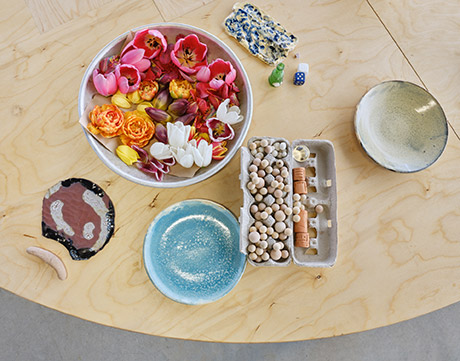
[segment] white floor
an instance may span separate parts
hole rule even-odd
[[[214,361],[225,360],[246,361],[271,360],[282,361],[313,360],[328,361],[343,360],[388,361],[410,360],[425,361],[441,361],[460,360],[460,303],[421,317],[398,324],[357,334],[325,339],[300,342],[273,344],[220,344],[177,340],[143,335],[102,326],[59,313],[25,300],[6,291],[0,289],[0,361],[22,360],[67,360],[115,361],[122,360],[155,360]]]

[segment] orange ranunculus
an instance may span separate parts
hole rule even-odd
[[[157,93],[159,89],[159,85],[156,81],[148,80],[143,80],[140,84],[138,89],[140,96],[143,100],[149,101],[152,100]]]
[[[101,134],[102,136],[110,138],[120,134],[124,121],[123,113],[116,105],[110,104],[105,104],[101,106],[96,105],[93,109],[89,114],[90,124],[88,124],[87,128],[91,133],[96,134]]]
[[[142,147],[146,146],[155,133],[155,127],[154,123],[150,120],[149,116],[143,112],[136,110],[132,111],[129,111],[124,114],[125,121],[122,127],[122,133],[120,136],[122,143],[129,146],[135,145],[142,148]]]

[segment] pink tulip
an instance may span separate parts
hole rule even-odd
[[[149,59],[155,58],[161,52],[165,52],[167,48],[167,42],[161,32],[154,30],[146,29],[139,31],[135,34],[132,45],[136,48],[145,50],[144,56]]]
[[[115,74],[120,92],[124,94],[137,90],[141,81],[141,76],[138,69],[133,65],[127,64],[123,64],[118,66],[115,70]]]
[[[117,89],[118,89],[116,76],[113,72],[106,74],[101,73],[97,68],[93,72],[93,82],[96,89],[101,95],[106,96],[110,96],[116,93]]]
[[[231,85],[234,81],[236,77],[236,71],[233,67],[232,64],[221,59],[216,59],[209,65],[210,75],[210,79],[209,84],[211,88],[216,89],[220,89],[224,84]]]
[[[211,76],[211,72],[208,66],[204,66],[200,68],[196,74],[196,78],[199,82],[203,82],[205,83],[209,82]]]
[[[170,54],[172,62],[184,72],[188,74],[195,74],[199,69],[207,64],[206,56],[207,50],[206,44],[200,42],[198,38],[195,34],[191,34],[183,38],[179,39],[176,43],[173,50]]]
[[[144,58],[145,50],[143,49],[133,49],[124,53],[124,54],[121,58],[121,63],[124,64],[129,64],[134,66],[140,71],[138,72],[143,72],[147,70],[150,66],[151,64],[149,59]]]

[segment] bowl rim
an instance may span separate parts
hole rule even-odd
[[[421,86],[412,82],[403,80],[388,80],[379,83],[373,86],[366,91],[362,96],[360,100],[356,106],[354,117],[354,129],[356,137],[360,143],[361,147],[369,157],[371,159],[377,164],[384,168],[397,173],[413,173],[421,171],[427,168],[436,162],[440,157],[444,151],[447,145],[449,133],[449,124],[446,116],[444,110],[438,101],[428,90]],[[372,155],[368,150],[363,143],[360,133],[358,129],[358,122],[357,115],[360,107],[363,102],[365,97],[372,91],[376,88],[384,85],[390,83],[405,84],[416,87],[420,89],[432,98],[441,111],[443,121],[444,119],[445,131],[445,140],[443,145],[439,153],[431,162],[424,166],[420,168],[416,168],[409,170],[398,169],[395,167],[393,167],[383,164]]]
[[[242,257],[242,264],[238,268],[239,274],[233,279],[233,283],[231,287],[223,292],[221,291],[215,294],[214,297],[203,299],[193,300],[189,298],[183,298],[179,297],[168,289],[157,284],[157,277],[151,268],[153,267],[153,262],[146,262],[148,235],[152,233],[154,225],[156,224],[161,217],[167,214],[176,207],[180,205],[194,203],[199,203],[206,206],[214,207],[229,214],[232,222],[239,230],[239,223],[238,219],[232,211],[223,205],[211,200],[199,198],[189,199],[177,202],[167,207],[157,214],[151,222],[144,237],[142,253],[142,257],[144,269],[148,276],[151,282],[160,293],[166,297],[176,302],[187,305],[201,305],[214,302],[222,298],[232,291],[240,281],[245,271],[247,263],[247,260],[244,254],[239,250],[239,241],[236,247],[237,251]],[[239,237],[239,232],[237,232],[237,236]]]
[[[81,126],[88,142],[99,158],[108,168],[118,175],[137,184],[157,188],[177,188],[192,185],[200,182],[214,175],[224,168],[233,158],[242,145],[248,133],[253,113],[253,95],[249,77],[243,65],[238,57],[232,49],[219,38],[205,30],[191,25],[173,22],[156,23],[146,24],[129,30],[119,35],[104,46],[96,55],[88,65],[81,81],[78,96],[78,108],[79,118],[84,114],[85,108],[84,99],[85,87],[89,80],[92,73],[92,69],[100,62],[107,50],[111,48],[114,44],[127,37],[130,33],[145,29],[172,27],[179,27],[183,29],[190,30],[209,37],[234,58],[231,61],[237,64],[247,85],[247,111],[248,115],[244,121],[241,131],[241,136],[238,140],[234,140],[234,146],[227,154],[225,158],[218,163],[215,167],[195,176],[173,182],[157,181],[154,179],[149,180],[139,179],[127,173],[121,171],[113,164],[99,147],[103,147],[95,138],[91,136],[83,126]]]

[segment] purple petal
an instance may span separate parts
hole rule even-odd
[[[168,166],[172,166],[176,163],[174,158],[173,157],[171,158],[162,160],[163,163]]]
[[[165,144],[169,143],[168,142],[168,136],[166,127],[163,124],[159,123],[156,125],[155,132],[155,138],[159,141]]]
[[[135,150],[139,155],[140,159],[138,162],[145,163],[147,163],[149,160],[149,155],[146,150],[135,145],[132,145],[131,148]]]

